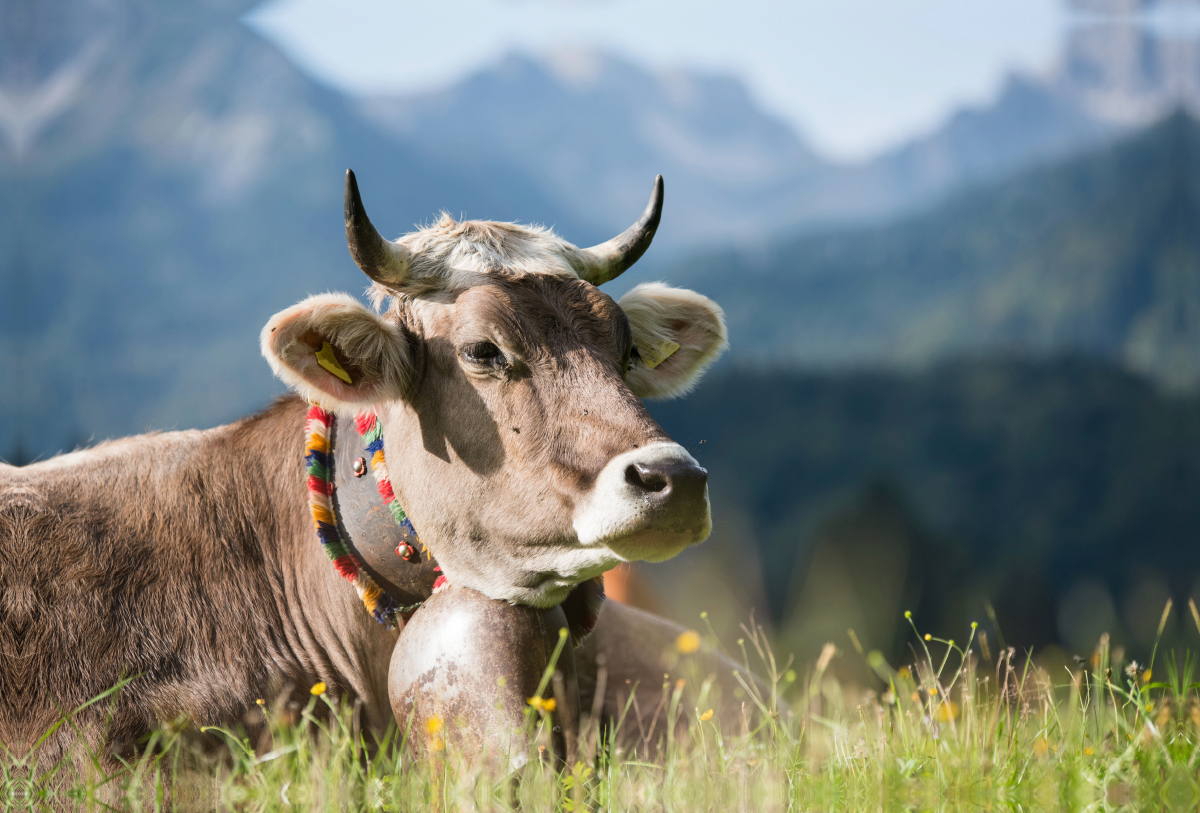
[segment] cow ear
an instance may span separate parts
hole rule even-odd
[[[728,346],[723,310],[710,299],[689,290],[673,288],[661,283],[647,283],[636,286],[618,301],[629,321],[638,357],[632,362],[625,380],[638,397],[669,398],[685,394],[693,388],[705,370]]]
[[[412,376],[411,350],[407,339],[401,330],[346,294],[324,294],[311,297],[273,316],[261,332],[261,350],[277,376],[310,402],[329,408],[355,410],[367,405],[402,397]]]

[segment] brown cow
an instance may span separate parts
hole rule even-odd
[[[374,312],[344,294],[313,297],[272,317],[262,332],[262,349],[276,373],[303,397],[346,416],[371,406],[380,417],[395,493],[451,583],[514,603],[546,608],[560,602],[574,586],[625,560],[662,560],[707,537],[710,527],[705,471],[649,417],[639,397],[668,397],[686,392],[726,345],[721,309],[703,296],[657,284],[638,286],[616,303],[595,286],[621,273],[645,251],[658,224],[662,179],[642,220],[618,238],[591,249],[578,249],[547,230],[500,223],[441,221],[392,243],[381,239],[364,214],[353,175],[348,173],[346,218],[351,254],[373,281]],[[375,622],[319,549],[306,500],[303,401],[292,396],[247,419],[210,430],[151,434],[113,441],[21,468],[0,467],[0,740],[20,756],[61,716],[129,676],[138,675],[114,703],[89,708],[76,721],[92,748],[111,755],[126,753],[155,726],[182,716],[202,725],[238,719],[261,697],[322,680],[334,691],[361,700],[368,725],[382,728],[390,719],[386,678],[397,633]],[[661,682],[660,646],[678,630],[616,605],[605,610],[589,649],[580,651],[580,686],[594,686],[596,649],[611,648],[612,687],[629,679]],[[40,748],[35,761],[51,763],[71,748],[76,736],[64,726]]]

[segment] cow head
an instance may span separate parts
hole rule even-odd
[[[627,560],[663,561],[707,537],[711,528],[705,470],[650,417],[640,398],[670,398],[687,392],[727,344],[722,309],[702,295],[656,283],[640,285],[616,302],[596,287],[623,272],[645,252],[659,223],[663,188],[659,177],[650,203],[639,222],[615,239],[588,249],[577,248],[546,229],[491,222],[442,220],[393,242],[383,240],[367,218],[353,174],[347,173],[345,219],[351,255],[373,282],[374,312],[346,294],[316,295],[274,316],[262,330],[262,349],[277,375],[307,399],[345,415],[373,406],[382,420],[389,472],[398,498],[451,582],[515,603],[549,607],[561,601],[573,586]]]

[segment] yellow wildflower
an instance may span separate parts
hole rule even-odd
[[[682,654],[692,654],[699,650],[701,642],[700,634],[694,630],[687,630],[679,635],[675,642],[675,649]]]
[[[425,725],[425,729],[427,734],[426,743],[426,747],[431,751],[440,751],[444,749],[446,745],[445,739],[443,734],[444,728],[444,721],[442,717],[435,715],[427,719]]]
[[[1045,738],[1040,737],[1035,740],[1033,746],[1033,750],[1035,755],[1040,758],[1046,756],[1049,750],[1049,744]]]
[[[930,642],[932,638],[931,634],[927,633],[924,636],[924,640],[928,642],[929,640]]]
[[[1148,669],[1144,671],[1142,676],[1142,680],[1144,684],[1148,684],[1151,680],[1152,676],[1152,670]]]
[[[712,719],[714,712],[711,708],[704,712],[699,715],[699,720],[703,721],[707,721]]]
[[[320,681],[311,686],[310,693],[315,696],[323,695],[327,690],[326,682]]]
[[[527,703],[534,708],[543,713],[549,713],[554,711],[556,707],[556,700],[553,698],[545,699],[541,697],[531,697],[527,699]]]
[[[959,708],[958,704],[951,700],[947,700],[939,704],[934,715],[935,719],[939,722],[946,723],[958,718],[959,714]]]
[[[265,701],[261,698],[259,698],[255,701],[257,705],[261,706],[265,706]]]

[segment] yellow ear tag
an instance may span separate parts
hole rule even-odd
[[[325,341],[320,349],[315,355],[320,366],[343,381],[348,385],[353,383],[350,376],[339,363],[329,342]]]
[[[653,369],[658,366],[680,349],[680,345],[672,341],[658,342],[657,347],[651,348],[638,347],[639,353],[646,367]]]

